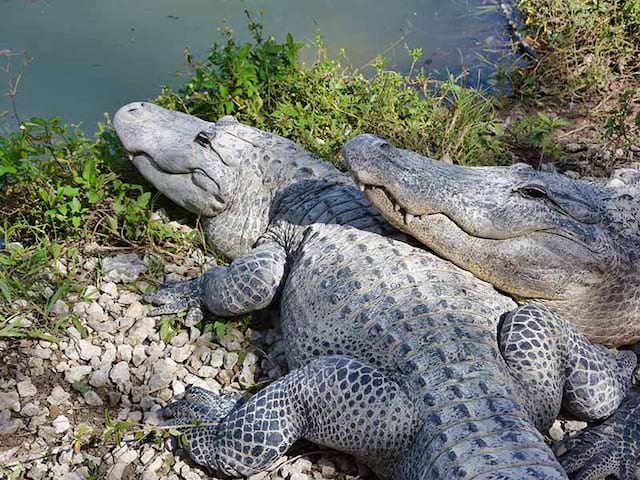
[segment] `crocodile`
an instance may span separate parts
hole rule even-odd
[[[594,420],[620,413],[635,420],[635,403],[625,398],[636,361],[632,352],[614,353],[587,340],[574,326],[540,304],[522,306],[473,274],[434,254],[388,224],[347,175],[286,139],[243,124],[228,116],[211,123],[143,101],[123,106],[114,117],[114,128],[136,168],[164,195],[202,218],[204,235],[232,263],[212,268],[199,278],[162,285],[144,298],[155,306],[152,315],[184,311],[199,317],[207,310],[217,316],[235,316],[277,307],[291,371],[243,402],[237,393],[220,394],[194,387],[162,410],[167,423],[178,426],[186,436],[186,451],[196,463],[230,477],[249,476],[269,468],[300,438],[354,455],[383,479],[563,479],[568,477],[542,435],[563,407],[579,418]],[[568,458],[578,464],[584,456],[583,444],[574,444]],[[627,468],[631,460],[623,459],[616,467]]]

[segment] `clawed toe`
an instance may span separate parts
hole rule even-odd
[[[161,410],[161,414],[165,421],[169,425],[211,423],[217,423],[241,403],[241,396],[235,392],[222,396],[220,396],[213,392],[197,387],[191,387],[185,393],[184,399],[170,403]]]
[[[603,423],[575,437],[570,438],[556,446],[555,450],[561,464],[567,473],[577,480],[588,480],[603,479],[609,476],[613,476],[620,480],[636,480],[635,472],[637,463],[640,456],[640,429],[638,425],[639,405],[640,396],[633,391],[625,400],[617,411]]]

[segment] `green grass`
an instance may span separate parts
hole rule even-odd
[[[541,59],[519,73],[520,81],[518,87],[520,93],[530,96],[549,95],[567,100],[583,99],[600,100],[611,92],[613,82],[623,82],[640,87],[640,0],[516,0],[525,18],[525,24],[535,46],[543,54]]]
[[[312,47],[317,49],[317,62],[303,69],[296,59],[301,46],[289,35],[284,43],[279,43],[272,38],[264,38],[259,24],[249,23],[254,39],[251,43],[237,44],[228,32],[223,43],[214,45],[205,61],[199,62],[187,53],[187,62],[192,68],[192,77],[177,91],[166,89],[156,101],[166,107],[185,111],[213,121],[225,114],[233,114],[241,121],[290,138],[325,159],[335,161],[342,145],[353,136],[364,132],[382,135],[401,147],[409,148],[435,158],[446,156],[461,164],[493,164],[505,161],[506,155],[502,143],[488,134],[496,120],[494,100],[478,91],[460,87],[453,77],[444,82],[434,82],[420,73],[411,77],[384,68],[384,61],[381,57],[371,68],[368,77],[325,56],[320,38]],[[407,53],[417,61],[422,52],[415,50]]]

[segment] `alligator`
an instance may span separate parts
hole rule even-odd
[[[618,168],[607,183],[597,180],[575,180],[563,175],[541,172],[526,164],[517,164],[510,167],[471,167],[445,163],[424,157],[412,151],[396,148],[385,139],[365,133],[350,140],[343,148],[344,163],[367,198],[389,222],[434,252],[500,289],[522,304],[539,305],[572,322],[591,340],[617,346],[638,343],[640,335],[640,169]],[[621,412],[604,425],[569,443],[582,442],[582,452],[574,451],[573,457],[566,460],[567,470],[574,471],[589,462],[602,467],[622,450],[612,450],[607,438],[613,435],[622,438],[624,430],[640,428],[628,414],[636,408],[637,400],[630,398]],[[630,442],[625,455],[635,459],[625,466],[629,471],[620,478],[635,478],[635,467],[640,433],[627,431],[627,438],[619,443]],[[612,469],[621,465],[614,460]]]
[[[196,463],[230,477],[244,477],[268,469],[300,438],[354,455],[383,479],[559,479],[568,477],[542,436],[563,407],[579,418],[594,420],[609,417],[636,419],[636,398],[626,395],[636,360],[631,351],[615,353],[589,342],[574,326],[543,305],[519,305],[492,285],[426,249],[387,223],[347,175],[286,139],[240,123],[228,116],[211,123],[143,101],[123,106],[114,117],[114,127],[136,168],[165,196],[201,217],[206,239],[231,260],[229,267],[216,266],[197,279],[165,284],[144,298],[156,306],[152,315],[184,311],[200,317],[205,309],[217,316],[235,316],[277,307],[291,371],[243,402],[237,393],[222,395],[194,387],[162,410],[167,422],[180,427],[186,438],[186,451]],[[631,457],[618,458],[620,445],[632,445],[633,431],[614,438],[597,433],[618,461],[595,465],[589,472],[602,472],[604,468],[629,469]],[[586,446],[577,442],[562,461],[581,470]]]

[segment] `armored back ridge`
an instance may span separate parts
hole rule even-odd
[[[243,315],[278,303],[291,372],[244,402],[195,388],[163,410],[168,422],[179,425],[198,423],[183,429],[188,441],[187,450],[196,462],[235,477],[251,475],[271,466],[299,437],[358,456],[382,478],[415,480],[440,478],[549,479],[567,477],[536,427],[548,428],[564,402],[581,418],[602,418],[615,410],[625,394],[636,357],[592,346],[575,328],[548,310],[533,306],[522,308],[487,282],[422,248],[386,223],[347,177],[285,139],[225,119],[205,126],[195,118],[192,125],[154,123],[155,117],[167,118],[173,114],[148,103],[121,108],[114,120],[117,132],[143,174],[175,201],[207,217],[206,233],[210,241],[222,246],[234,260],[228,267],[215,267],[196,280],[166,285],[146,296],[159,314],[188,310],[190,315],[201,315],[204,308],[219,316]],[[154,144],[147,147],[138,132],[155,131]],[[588,363],[591,374],[585,375],[581,365]]]

